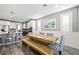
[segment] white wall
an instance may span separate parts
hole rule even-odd
[[[69,33],[63,33],[63,34],[65,41],[65,45],[73,47],[79,49],[79,32],[73,32]]]

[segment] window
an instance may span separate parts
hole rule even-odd
[[[61,31],[68,32],[72,32],[72,12],[68,12],[70,13],[65,13],[61,15],[61,23],[60,21],[61,27]]]

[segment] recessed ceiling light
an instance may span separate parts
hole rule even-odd
[[[49,6],[47,4],[43,4],[44,8],[45,7]]]
[[[11,12],[12,15],[14,12]]]

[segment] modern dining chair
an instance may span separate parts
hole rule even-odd
[[[44,35],[44,33],[40,32],[40,35]]]
[[[8,43],[12,43],[13,41],[13,36],[11,34],[7,34],[9,35],[6,35],[6,40],[5,38],[6,43],[5,41],[6,45],[8,45]]]
[[[61,40],[60,38],[59,42],[57,42],[54,44],[50,44],[49,47],[55,50],[55,54],[60,55],[62,54],[64,43],[63,36],[61,36]]]
[[[47,33],[48,36],[53,36],[53,33]]]

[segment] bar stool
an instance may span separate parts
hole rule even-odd
[[[2,36],[1,34],[2,44],[2,45],[6,45],[5,44],[6,35],[4,33]]]
[[[15,39],[15,41],[21,40],[21,36],[16,36]]]
[[[0,44],[3,44],[2,37],[0,37]]]
[[[6,45],[8,43],[12,43],[12,37],[7,37],[6,40]]]
[[[7,35],[6,36],[5,42],[7,46],[9,42],[10,45],[11,44],[13,40],[13,39],[12,35],[9,34]]]

